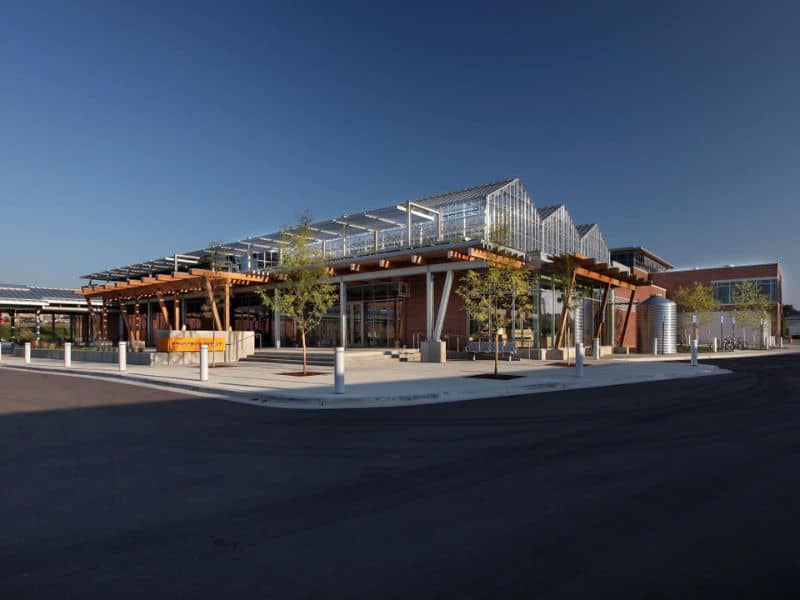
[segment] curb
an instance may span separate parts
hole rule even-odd
[[[446,391],[404,395],[343,397],[333,393],[332,389],[321,388],[319,395],[312,397],[295,395],[291,393],[278,395],[269,393],[227,391],[188,383],[155,381],[147,377],[129,373],[92,370],[72,370],[46,365],[12,365],[0,363],[0,368],[31,373],[37,372],[55,375],[100,380],[152,388],[173,392],[178,391],[203,397],[262,407],[292,409],[318,409],[383,408],[457,402],[489,398],[483,392],[455,394]],[[698,375],[688,375],[681,377],[656,377],[634,381],[612,382],[585,385],[571,386],[562,381],[536,381],[522,387],[497,389],[494,397],[512,397],[574,389],[583,390],[659,381],[667,379],[693,379]],[[730,374],[729,370],[716,366],[716,372],[700,376]]]

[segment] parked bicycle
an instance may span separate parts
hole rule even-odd
[[[741,350],[745,350],[745,343],[743,338],[735,338],[731,336],[723,338],[721,346],[721,351],[730,351],[732,352],[737,349]]]

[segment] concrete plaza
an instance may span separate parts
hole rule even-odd
[[[518,376],[505,381],[475,378],[475,376],[492,372],[492,361],[452,361],[445,364],[405,363],[389,359],[356,364],[347,368],[345,394],[334,394],[332,368],[315,366],[308,368],[319,375],[300,377],[286,374],[299,371],[298,365],[259,363],[239,363],[211,368],[208,382],[199,382],[199,368],[186,366],[152,367],[129,365],[126,373],[119,372],[117,365],[98,363],[75,363],[67,370],[60,361],[39,359],[26,366],[22,358],[4,357],[0,366],[107,379],[148,386],[159,386],[202,395],[212,395],[236,401],[291,408],[344,408],[409,405],[457,401],[489,397],[523,395],[546,392],[718,375],[728,372],[719,366],[705,363],[705,356],[697,367],[691,367],[686,355],[667,357],[639,356],[610,358],[597,361],[587,359],[583,377],[577,378],[575,368],[539,361],[501,362],[500,373]],[[744,357],[743,352],[731,356]],[[728,358],[720,354],[713,358]]]

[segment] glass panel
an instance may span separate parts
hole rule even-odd
[[[359,346],[363,344],[363,303],[359,302],[348,302],[349,310],[349,321],[350,345]]]

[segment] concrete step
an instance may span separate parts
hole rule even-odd
[[[345,356],[347,364],[373,364],[384,361],[397,360],[401,362],[419,362],[420,358],[419,349],[391,349],[383,350],[379,349],[373,350],[366,349],[346,352]],[[263,349],[246,358],[242,359],[243,362],[257,362],[283,364],[302,364],[302,352],[293,349],[281,350],[275,350]],[[308,365],[333,366],[334,358],[332,349],[323,351],[316,349],[309,349],[307,356]]]

